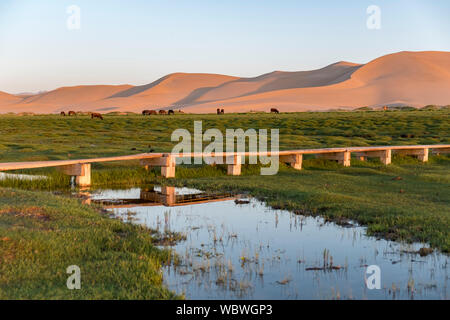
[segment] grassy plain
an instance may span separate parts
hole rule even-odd
[[[0,299],[173,299],[177,297],[162,285],[161,265],[170,261],[172,254],[168,251],[158,249],[153,245],[154,239],[147,229],[113,219],[95,209],[81,204],[78,200],[42,192],[6,189],[1,188],[0,196]],[[65,273],[69,265],[78,265],[81,270],[81,290],[69,290],[65,284],[70,274]]]
[[[0,229],[4,240],[0,239],[1,274],[0,279],[0,297],[24,297],[39,298],[45,296],[83,298],[91,297],[112,298],[168,298],[173,296],[162,287],[158,273],[160,264],[168,258],[167,253],[153,248],[150,231],[105,218],[76,200],[53,195],[45,191],[63,188],[69,184],[69,178],[52,169],[20,170],[20,172],[49,175],[52,179],[29,181],[6,179],[0,181]],[[248,192],[277,208],[285,208],[302,214],[321,215],[333,221],[355,220],[368,226],[368,233],[388,238],[409,241],[424,241],[445,252],[450,252],[450,158],[446,156],[432,156],[427,164],[413,158],[394,156],[392,165],[384,166],[377,160],[362,162],[352,158],[352,167],[344,168],[333,162],[305,157],[303,170],[299,171],[283,166],[276,176],[260,176],[258,165],[244,165],[242,176],[228,177],[224,166],[177,166],[176,179],[162,180],[156,170],[144,171],[136,162],[93,164],[93,186],[126,186],[157,183],[191,186],[203,189]],[[176,143],[171,141],[171,133],[178,128],[193,130],[193,120],[202,120],[203,130],[217,128],[223,131],[228,128],[280,128],[280,150],[306,148],[383,145],[438,144],[450,143],[450,110],[419,111],[302,113],[272,115],[268,114],[185,115],[144,117],[139,115],[118,116],[106,115],[105,120],[92,120],[85,116],[70,117],[50,116],[0,116],[0,162],[87,158],[148,152],[169,152]],[[93,290],[83,295],[61,289],[67,277],[64,267],[68,261],[80,261],[90,269],[111,270],[104,274],[92,272],[86,281],[91,281]],[[43,279],[35,278],[24,270],[31,265],[38,269]],[[130,291],[123,289],[136,284],[143,275],[148,280]],[[38,291],[39,285],[47,289]],[[24,191],[20,189],[32,189],[36,191]]]

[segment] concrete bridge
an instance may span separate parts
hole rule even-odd
[[[430,151],[435,154],[450,153],[450,144],[445,145],[425,145],[391,146],[353,147],[331,148],[290,150],[271,152],[228,152],[209,154],[207,156],[216,157],[222,157],[227,161],[223,161],[228,165],[228,175],[241,175],[242,157],[257,156],[263,155],[272,156],[279,156],[279,161],[290,165],[293,169],[302,170],[302,165],[303,155],[312,154],[317,157],[336,161],[346,167],[350,166],[350,161],[353,153],[358,159],[365,161],[368,158],[379,158],[383,164],[388,165],[391,163],[392,152],[404,155],[408,155],[416,157],[423,162],[427,162]],[[29,162],[16,162],[0,163],[0,171],[49,167],[59,167],[63,173],[76,177],[76,184],[79,186],[90,186],[91,182],[91,164],[94,163],[118,161],[140,160],[140,164],[147,168],[150,166],[161,167],[161,173],[163,177],[170,178],[175,177],[176,158],[189,158],[203,157],[205,153],[190,153],[186,154],[166,153],[144,153],[134,155],[72,160],[39,161]]]

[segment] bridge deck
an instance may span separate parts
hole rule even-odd
[[[49,167],[67,166],[72,165],[105,162],[136,160],[158,158],[163,157],[163,153],[144,153],[142,154],[131,155],[125,156],[118,156],[98,158],[89,159],[59,160],[44,161],[22,162],[14,162],[0,163],[0,171],[16,170],[21,169],[27,169]]]
[[[428,154],[431,149],[436,153],[450,153],[450,144],[442,144],[440,145],[418,145],[384,146],[346,147],[332,148],[306,149],[260,152],[224,152],[211,154],[199,153],[188,153],[184,154],[176,153],[145,153],[132,155],[107,157],[87,159],[22,162],[14,162],[0,163],[0,171],[49,167],[61,167],[64,173],[77,177],[77,184],[82,185],[90,185],[90,164],[94,163],[119,161],[140,160],[142,165],[160,166],[163,177],[175,177],[175,158],[191,158],[208,156],[229,158],[233,156],[234,162],[228,165],[228,174],[235,175],[239,175],[241,166],[241,157],[256,156],[279,156],[281,162],[289,163],[294,168],[300,170],[302,166],[302,159],[304,154],[314,154],[318,157],[337,161],[345,166],[350,166],[351,153],[354,153],[362,160],[368,157],[379,157],[382,162],[387,165],[391,163],[391,155],[392,151],[402,154],[417,156],[420,160],[424,162],[428,161]]]

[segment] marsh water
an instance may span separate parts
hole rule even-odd
[[[418,243],[408,244],[367,237],[365,228],[352,223],[342,226],[326,222],[321,218],[307,217],[282,210],[274,210],[257,200],[240,195],[220,194],[211,195],[195,189],[164,187],[90,191],[89,201],[100,202],[116,216],[127,222],[143,224],[161,233],[179,233],[184,236],[170,247],[182,258],[179,263],[164,267],[164,281],[167,287],[189,299],[413,299],[448,299],[448,256],[435,251],[427,256],[421,256],[416,252],[427,245]],[[368,289],[365,279],[373,279],[366,269],[372,265],[379,266],[381,289]]]

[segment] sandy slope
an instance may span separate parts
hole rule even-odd
[[[201,103],[189,107],[186,111],[195,112],[206,112],[218,104],[224,105],[228,111],[235,111],[244,109],[251,110],[266,110],[272,106],[277,106],[280,110],[289,111],[322,110],[337,108],[351,108],[365,106],[374,106],[390,104],[403,104],[415,106],[423,106],[427,104],[450,105],[450,53],[444,52],[423,52],[417,53],[401,52],[376,59],[355,70],[348,79],[334,84],[315,87],[280,90],[258,93],[241,97]]]
[[[14,104],[20,101],[22,99],[20,98],[15,96],[4,92],[0,91],[0,109],[3,105],[4,106],[8,108],[9,105]]]
[[[20,98],[0,92],[0,112],[9,112],[33,111],[39,113],[51,113],[70,107],[77,110],[106,112],[111,111],[139,111],[149,108],[182,108],[187,112],[215,112],[217,107],[225,108],[226,112],[241,112],[255,110],[267,110],[272,106],[284,111],[325,110],[339,108],[349,108],[395,104],[404,104],[414,106],[422,106],[427,104],[450,105],[450,52],[401,52],[378,58],[364,65],[360,65],[347,62],[339,62],[318,70],[294,72],[284,72],[278,71],[251,78],[242,78],[213,74],[196,74],[174,73],[144,86],[84,86],[63,88],[25,98]]]

